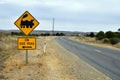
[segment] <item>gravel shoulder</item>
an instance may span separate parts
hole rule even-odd
[[[13,56],[11,56],[4,62],[5,66],[5,67],[2,72],[5,78],[0,80],[111,80],[111,79],[100,72],[98,71],[94,68],[88,64],[86,63],[82,60],[65,49],[57,43],[54,39],[54,37],[38,37],[37,40],[37,49],[35,50],[29,50],[29,63],[27,64],[25,64],[25,51],[22,50],[17,53]],[[43,45],[45,41],[47,44],[47,46],[46,53],[43,53]]]

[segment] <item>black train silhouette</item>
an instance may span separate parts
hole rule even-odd
[[[20,27],[23,28],[32,28],[32,26],[34,26],[33,20],[34,21],[33,19],[29,21],[27,20],[24,21],[22,20],[28,16],[28,14],[24,14],[26,15],[22,15],[24,16],[22,17]]]

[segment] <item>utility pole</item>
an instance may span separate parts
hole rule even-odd
[[[52,31],[52,35],[54,35],[54,21],[55,19],[53,17],[53,26]]]

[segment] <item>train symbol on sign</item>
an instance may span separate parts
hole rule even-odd
[[[28,14],[24,14],[22,18],[21,19],[20,27],[23,28],[32,28],[34,25],[33,20],[34,22],[34,19],[28,20],[22,20],[28,17]]]
[[[14,24],[27,36],[39,25],[39,22],[27,11],[25,11],[15,22]]]

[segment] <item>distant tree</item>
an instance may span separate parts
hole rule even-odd
[[[39,35],[44,36],[44,34],[42,33]]]
[[[50,36],[50,34],[48,33],[46,33],[46,36]]]
[[[65,34],[64,33],[60,33],[60,36],[65,36]]]
[[[28,36],[40,36],[37,34],[31,34]]]
[[[11,35],[13,35],[13,32],[11,32]]]
[[[56,36],[60,36],[60,34],[58,33],[56,33]]]
[[[119,32],[115,32],[115,36],[116,38],[120,38],[120,33]]]
[[[120,28],[118,30],[120,33]]]
[[[105,33],[107,39],[108,38],[115,38],[116,37],[114,32],[110,31],[109,31]]]
[[[102,31],[100,31],[96,36],[96,37],[97,40],[101,40],[105,43],[111,43],[112,45],[116,44],[120,42],[120,32],[116,32],[108,31],[105,33]],[[120,29],[117,30],[120,31]]]
[[[18,35],[20,36],[25,35],[21,32],[11,32],[11,35]]]
[[[52,36],[56,36],[56,33],[55,33],[53,34],[52,35]]]
[[[91,37],[95,37],[95,34],[92,32],[87,36]]]
[[[105,38],[105,35],[103,31],[99,31],[101,32],[97,33],[96,38],[97,40],[101,40]]]
[[[89,37],[89,34],[84,35],[87,37]]]

